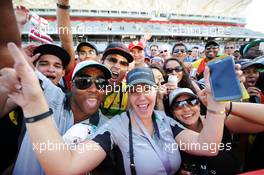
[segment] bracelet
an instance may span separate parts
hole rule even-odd
[[[32,117],[26,118],[25,117],[25,122],[28,123],[33,123],[48,117],[53,114],[53,110],[50,108],[49,107],[49,111],[43,113]]]
[[[226,116],[227,118],[230,114],[232,110],[232,101],[230,101],[230,105],[229,110],[226,114]]]
[[[217,111],[207,108],[207,111],[213,114],[225,114],[225,111]]]
[[[61,9],[67,10],[70,9],[70,5],[65,5],[57,3],[57,7]]]

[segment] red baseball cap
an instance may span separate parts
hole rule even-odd
[[[129,45],[128,48],[130,51],[134,48],[137,47],[143,50],[144,48],[144,46],[142,42],[140,41],[134,40],[136,41],[132,41]]]

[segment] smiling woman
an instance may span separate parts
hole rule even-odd
[[[242,127],[247,125],[251,127],[255,126],[256,128],[260,127],[262,131],[264,126],[252,124],[252,122],[246,121],[233,115],[231,115],[225,120],[225,124],[222,141],[219,145],[214,145],[215,148],[220,146],[221,148],[218,155],[214,157],[205,157],[192,155],[185,152],[181,149],[182,160],[181,173],[184,174],[188,173],[195,174],[235,174],[239,173],[240,163],[239,159],[235,155],[232,151],[232,139],[231,132],[246,133],[250,131],[244,127]],[[178,121],[187,128],[196,132],[201,133],[206,124],[205,125],[205,120],[210,113],[215,113],[214,109],[210,107],[207,107],[207,116],[200,116],[200,103],[197,95],[191,90],[187,88],[179,88],[170,93],[169,99],[171,112],[175,120]],[[212,144],[209,144],[208,147],[212,147]],[[257,132],[257,129],[255,130],[250,132]],[[229,113],[230,111],[231,107],[229,107]]]

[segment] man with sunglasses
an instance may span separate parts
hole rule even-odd
[[[205,58],[202,58],[192,63],[192,66],[197,69],[197,78],[198,80],[202,78],[203,78],[203,74],[205,67],[207,63],[207,62],[219,59],[221,59],[227,56],[228,55],[219,55],[220,48],[218,43],[214,41],[208,41],[205,46],[205,51],[204,49],[205,54]]]
[[[151,58],[152,58],[159,55],[159,49],[158,45],[154,43],[154,45],[153,43],[150,47],[150,54]]]
[[[167,44],[163,44],[160,48],[159,56],[165,61],[166,60],[169,58],[170,58],[171,54],[170,56],[170,49],[168,45]]]
[[[233,57],[233,55],[236,49],[235,44],[235,42],[230,42],[232,41],[226,43],[224,48],[225,52],[225,54]]]
[[[77,64],[73,72],[72,79],[72,87],[70,93],[66,94],[61,91],[61,89],[56,86],[40,73],[37,72],[38,77],[42,82],[42,87],[50,108],[53,112],[53,119],[60,134],[63,135],[75,124],[87,125],[89,132],[85,133],[87,138],[90,138],[95,131],[108,120],[100,111],[99,107],[105,96],[105,91],[108,84],[108,81],[111,77],[111,71],[105,66],[95,61],[84,61]],[[37,161],[33,150],[37,149],[37,145],[32,145],[30,141],[27,131],[22,141],[21,145],[14,168],[13,174],[43,174],[44,172],[38,161]],[[80,139],[79,132],[74,132],[65,136],[65,141],[75,143],[76,138]],[[96,171],[106,170],[112,164],[108,163],[104,163],[103,167],[99,167]]]
[[[174,57],[183,62],[192,62],[192,60],[186,60],[187,56],[187,46],[185,44],[181,43],[177,43],[173,46],[172,51],[172,53],[173,57]]]
[[[110,43],[105,50],[102,57],[102,63],[111,70],[112,74],[112,76],[110,80],[109,81],[109,85],[107,89],[107,94],[105,99],[101,106],[101,110],[103,114],[110,118],[125,111],[127,107],[128,94],[129,93],[125,92],[126,87],[126,83],[123,82],[124,79],[130,63],[133,62],[133,57],[128,49],[124,44],[120,43]]]

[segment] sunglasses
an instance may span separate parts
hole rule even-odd
[[[225,49],[234,49],[234,47],[225,47]]]
[[[176,66],[175,68],[166,68],[166,72],[169,73],[173,73],[173,71],[178,72],[184,71],[182,70],[184,69],[180,66]]]
[[[167,53],[168,51],[169,50],[164,50],[159,52],[162,54],[163,53]]]
[[[119,62],[120,65],[126,67],[130,66],[129,65],[129,63],[125,61],[119,61],[117,60],[119,59],[112,57],[106,58],[108,61],[114,64],[118,63]]]
[[[91,77],[76,77],[73,81],[73,82],[75,85],[77,89],[83,90],[91,87],[92,83],[95,83],[95,85],[98,90],[105,90],[108,84],[108,80],[107,80],[104,78],[100,78],[94,79]]]
[[[180,53],[185,53],[187,51],[184,49],[175,49],[173,53],[177,53],[182,52]]]
[[[182,108],[186,106],[188,107],[192,107],[198,105],[199,104],[199,100],[196,98],[189,98],[191,99],[187,99],[182,101],[178,101],[174,102],[174,107],[177,108]]]
[[[217,49],[220,47],[218,46],[210,46],[205,48],[206,50]]]

